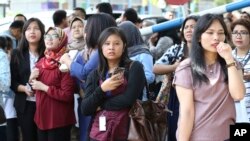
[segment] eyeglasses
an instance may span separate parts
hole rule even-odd
[[[53,34],[49,35],[51,34],[46,34],[45,36],[44,34],[44,39],[47,40],[51,40],[52,39],[53,40],[59,38],[58,34]]]
[[[241,37],[244,36],[249,35],[249,33],[247,32],[233,32],[231,33],[232,35],[237,37],[239,34]]]

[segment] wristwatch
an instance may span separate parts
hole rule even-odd
[[[235,66],[236,68],[237,65],[235,61],[232,62],[226,65],[227,69],[228,68],[232,66]]]

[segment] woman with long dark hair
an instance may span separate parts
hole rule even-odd
[[[230,125],[235,123],[235,112],[234,101],[240,100],[244,97],[245,89],[242,77],[242,72],[241,68],[233,58],[231,46],[226,41],[231,38],[228,33],[227,28],[222,18],[219,15],[207,14],[199,18],[193,34],[190,58],[182,61],[175,71],[175,76],[173,82],[175,86],[180,105],[180,115],[178,121],[177,136],[177,140],[189,140],[194,141],[199,140],[208,141],[212,140],[217,141],[221,141],[229,139],[229,131]]]
[[[23,140],[28,141],[32,141],[37,140],[37,136],[36,132],[37,128],[34,122],[34,116],[36,109],[36,101],[34,93],[30,88],[29,83],[29,78],[31,71],[35,65],[38,60],[44,56],[45,45],[43,36],[45,32],[45,28],[43,23],[39,19],[35,18],[30,18],[24,25],[21,39],[17,49],[13,50],[11,57],[10,67],[11,69],[11,88],[15,94],[14,106],[16,110],[17,114],[18,122],[21,128],[21,132],[22,134]]]
[[[91,71],[92,71],[98,67],[99,61],[98,52],[97,41],[100,35],[103,30],[109,27],[113,27],[117,26],[115,21],[113,17],[108,14],[102,13],[98,13],[100,14],[95,14],[90,17],[89,17],[84,30],[84,37],[86,42],[86,46],[84,46],[84,50],[75,57],[77,58],[73,61],[69,56],[67,53],[62,56],[60,60],[60,62],[65,63],[68,67],[70,71],[70,75],[76,78],[77,78],[80,89],[80,93],[81,97],[78,100],[79,106],[84,95],[85,88],[87,77]],[[87,132],[91,118],[91,116],[83,116],[80,111],[80,108],[78,108],[79,116],[80,137],[80,141],[86,141],[87,139]]]
[[[89,74],[86,84],[85,95],[83,99],[81,106],[82,112],[85,115],[93,115],[93,121],[91,125],[89,136],[90,136],[91,140],[98,140],[102,141],[107,140],[119,140],[123,141],[127,140],[128,132],[129,121],[128,112],[131,107],[135,102],[138,97],[142,92],[145,85],[145,77],[142,64],[136,61],[133,62],[129,59],[126,44],[126,38],[122,31],[114,26],[103,31],[99,38],[98,42],[99,60],[100,60],[98,69]],[[102,118],[104,116],[106,119],[106,124],[104,129],[102,128],[103,126],[99,124],[99,118]],[[116,72],[117,68],[124,71]]]
[[[125,21],[120,24],[119,23],[119,28],[123,31],[125,35],[127,40],[127,44],[126,45],[128,49],[128,55],[130,59],[136,61],[140,62],[143,66],[144,70],[144,73],[146,77],[147,83],[148,85],[154,82],[155,76],[152,70],[153,70],[153,57],[150,52],[147,46],[144,42],[142,38],[139,30],[132,22],[128,21]],[[145,89],[143,94],[138,98],[142,100],[145,101],[148,99],[146,93],[146,89]]]
[[[199,17],[197,16],[188,16],[184,21],[181,28],[181,32],[182,44],[176,44],[172,46],[167,50],[166,51],[159,60],[157,60],[155,64],[153,69],[154,73],[162,75],[169,74],[174,72],[181,61],[189,57],[189,54],[191,50],[192,45],[192,41],[193,31],[197,21]],[[157,97],[157,101],[165,103],[168,102],[167,104],[168,108],[174,113],[168,113],[167,117],[168,121],[168,140],[172,141],[176,141],[176,137],[175,134],[177,127],[177,123],[179,115],[179,102],[177,97],[176,92],[174,87],[170,87],[169,93],[164,93],[163,88],[167,86],[166,81],[166,79],[170,79],[172,80],[174,78],[164,78],[165,76],[163,78],[162,88],[159,93]]]

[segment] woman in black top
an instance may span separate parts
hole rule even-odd
[[[145,82],[145,77],[142,65],[138,62],[132,62],[128,57],[126,45],[126,38],[121,30],[115,27],[111,27],[103,31],[99,38],[98,43],[98,47],[100,63],[98,69],[94,71],[89,75],[86,83],[85,96],[81,105],[83,115],[94,115],[93,123],[92,123],[89,136],[93,140],[126,140],[127,138],[128,124],[129,126],[128,114],[129,108],[134,104],[140,93],[142,93]],[[100,132],[101,126],[98,121],[100,117],[106,117],[106,130],[104,129],[105,132]],[[125,72],[114,73],[114,71],[117,67],[121,67],[125,68]],[[111,117],[110,115],[116,115],[115,117]]]
[[[11,57],[10,65],[11,73],[11,88],[15,93],[14,106],[16,110],[17,114],[17,118],[21,129],[22,137],[23,141],[34,141],[38,140],[37,137],[37,127],[34,121],[34,116],[36,109],[36,101],[34,93],[30,87],[29,83],[29,79],[31,72],[37,61],[44,56],[45,45],[44,42],[45,27],[43,23],[39,19],[35,18],[30,18],[24,25],[21,39],[19,43],[18,48],[13,50]]]

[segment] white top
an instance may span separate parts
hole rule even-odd
[[[31,72],[32,70],[35,66],[36,61],[37,63],[38,58],[39,57],[34,55],[30,52],[29,51],[30,58],[29,56],[30,62],[30,68]],[[33,96],[27,96],[26,100],[28,101],[32,101],[35,102],[36,100],[35,95]]]
[[[243,100],[240,101],[235,103],[236,107],[237,117],[237,122],[250,122],[250,81],[248,80],[244,80],[245,87],[246,89],[246,93]],[[241,62],[243,66],[244,64],[243,68],[245,72],[249,72],[250,70],[250,58],[248,61],[248,59],[250,56],[250,49],[248,52],[244,57],[237,56],[236,52],[237,52],[235,48],[232,52],[233,55],[235,59],[240,62]],[[247,112],[247,120],[245,120],[245,112]]]

